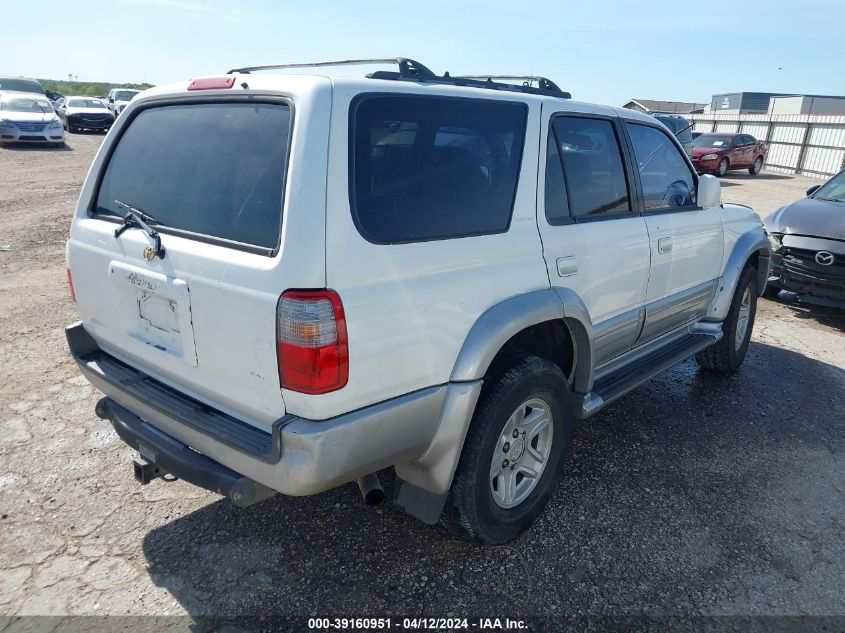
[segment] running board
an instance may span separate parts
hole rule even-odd
[[[584,396],[581,405],[576,411],[576,418],[585,419],[610,403],[657,375],[679,363],[684,361],[719,341],[722,332],[689,334],[633,362],[626,364],[595,382],[592,391]]]

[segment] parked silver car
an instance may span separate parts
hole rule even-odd
[[[62,123],[45,95],[33,93],[15,92],[0,92],[0,145],[12,143],[52,144],[56,146],[64,146],[64,132]]]
[[[765,219],[765,223],[773,249],[772,267],[765,294],[771,298],[777,296],[782,288],[797,293],[800,301],[822,305],[845,308],[845,169],[824,184],[814,186],[807,190],[807,197],[779,209]]]

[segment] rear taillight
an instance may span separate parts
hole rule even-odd
[[[71,298],[74,303],[76,302],[75,292],[71,273],[70,269],[66,267],[67,276]]]
[[[331,290],[289,291],[282,294],[277,307],[277,355],[280,386],[285,389],[310,394],[322,394],[342,388],[348,381],[348,349],[345,319],[342,303],[337,293]]]

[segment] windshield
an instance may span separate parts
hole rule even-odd
[[[19,78],[0,78],[0,90],[23,92],[27,92],[39,94],[43,94],[44,90],[40,83],[34,80]]]
[[[123,201],[158,219],[152,224],[272,249],[278,245],[281,224],[283,187],[291,120],[290,107],[281,104],[234,102],[152,107],[140,112],[122,135],[108,165],[97,196],[97,212],[122,216],[126,213],[115,201]]]
[[[818,199],[832,200],[839,202],[845,202],[845,172],[841,172],[823,185],[814,193],[812,197]]]
[[[73,98],[67,100],[67,107],[74,108],[90,108],[105,109],[106,107],[104,103],[97,99],[91,99]]]
[[[127,90],[123,91],[118,91],[114,93],[114,101],[130,101],[134,96],[138,94],[138,91],[132,91]]]
[[[732,136],[708,134],[703,134],[694,139],[693,143],[694,147],[723,148],[729,148],[733,139]]]
[[[0,102],[0,110],[12,112],[36,113],[53,112],[52,108],[48,101],[38,99],[22,97],[5,97]]]

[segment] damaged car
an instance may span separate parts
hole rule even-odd
[[[799,301],[820,305],[845,309],[845,169],[822,185],[815,185],[807,190],[807,197],[779,209],[765,219],[765,224],[773,249],[772,266],[764,296],[775,298],[782,289],[796,293]]]

